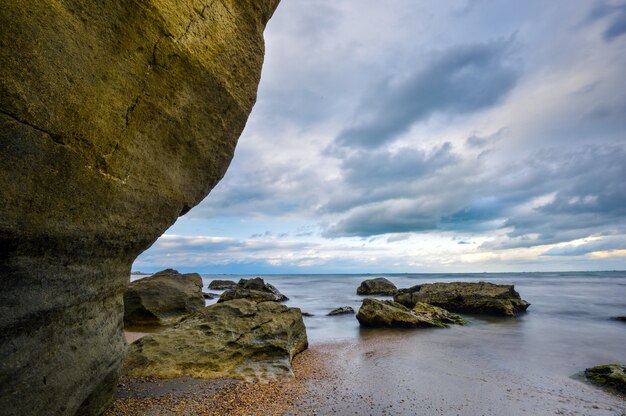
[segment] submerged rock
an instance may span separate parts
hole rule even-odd
[[[282,302],[288,300],[288,298],[277,290],[273,285],[264,282],[263,278],[257,277],[252,279],[241,279],[234,288],[228,290],[223,293],[218,301],[219,302],[223,302],[235,299],[247,299],[259,302],[269,301]]]
[[[615,364],[607,364],[585,369],[585,376],[594,383],[611,388],[620,392],[626,394],[626,366]]]
[[[501,285],[485,282],[470,283],[462,282],[436,283],[417,285],[408,289],[401,289],[394,297],[394,301],[412,308],[420,301],[432,305],[442,307],[450,311],[463,313],[513,316],[526,310],[530,304],[520,298],[513,285]]]
[[[395,327],[414,328],[437,327],[446,327],[446,324],[432,317],[418,313],[396,302],[389,300],[381,300],[366,298],[363,302],[356,316],[357,319],[362,326],[373,327]]]
[[[397,288],[392,282],[385,278],[377,278],[373,279],[364,280],[357,289],[357,295],[387,295],[392,296],[397,292]]]
[[[346,314],[354,314],[355,312],[353,308],[349,306],[343,306],[345,307],[341,307],[334,309],[327,314],[327,316],[332,316]]]
[[[197,273],[181,274],[175,270],[167,269],[148,277],[137,280],[131,283],[124,294],[124,323],[126,327],[152,325],[161,325],[175,323],[183,317],[200,309],[205,306],[204,297],[202,291],[202,279]]]
[[[188,376],[200,378],[264,376],[273,375],[292,375],[291,360],[298,353],[307,348],[308,340],[300,309],[283,306],[275,302],[255,302],[243,299],[238,299],[209,306],[190,316],[179,324],[160,333],[146,336],[130,345],[125,364],[128,374],[137,377],[150,376],[165,378]]]
[[[237,284],[236,282],[229,280],[212,280],[208,286],[209,289],[216,290],[225,290],[230,289],[236,286]]]
[[[112,1],[41,0],[34,2],[0,0],[0,187],[2,195],[0,207],[0,335],[0,410],[8,415],[99,415],[112,397],[126,348],[123,332],[124,295],[133,261],[182,215],[201,201],[224,175],[256,97],[264,54],[263,31],[279,0],[208,2],[189,1]]]
[[[620,321],[626,323],[626,316],[615,316],[610,318],[613,320]]]

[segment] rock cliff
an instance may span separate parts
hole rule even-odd
[[[125,0],[90,2],[75,0],[0,0],[0,245],[0,407],[6,415],[98,414],[110,401],[126,346],[122,335],[123,295],[133,260],[178,218],[202,200],[223,176],[255,100],[264,52],[263,31],[279,0],[226,0],[214,1],[174,0]]]

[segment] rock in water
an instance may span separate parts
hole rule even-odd
[[[626,366],[615,364],[608,364],[585,369],[585,376],[594,383],[608,387],[624,394],[626,394]]]
[[[130,345],[125,364],[129,374],[133,376],[153,376],[161,378],[188,376],[199,378],[263,376],[274,375],[292,375],[291,360],[298,353],[306,349],[308,342],[300,309],[283,306],[275,302],[255,302],[243,299],[238,299],[209,306],[192,315],[176,326],[160,333],[146,336]]]
[[[98,415],[110,402],[126,347],[123,335],[123,295],[134,258],[153,243],[178,217],[202,200],[224,175],[255,99],[264,54],[263,31],[279,0],[255,0],[203,2],[192,0],[154,1],[118,1],[40,0],[33,2],[0,0],[0,244],[0,410],[10,415]]]
[[[208,288],[214,290],[225,290],[230,289],[236,286],[237,284],[236,282],[228,280],[212,280],[209,285]]]
[[[439,322],[446,324],[455,324],[464,325],[466,321],[458,315],[452,313],[442,308],[425,303],[421,302],[417,302],[414,306],[412,310],[420,315],[425,316]]]
[[[335,308],[326,315],[329,316],[333,316],[347,314],[353,314],[355,313],[353,308],[349,306],[345,306],[343,307]]]
[[[357,289],[357,295],[385,295],[392,296],[397,292],[397,288],[392,282],[385,278],[376,278],[363,281]]]
[[[270,301],[282,302],[288,300],[288,298],[277,290],[273,285],[264,282],[263,278],[257,277],[253,279],[241,279],[234,288],[226,291],[220,296],[219,302],[223,302],[235,299],[247,299],[259,302]]]
[[[412,310],[396,302],[389,300],[380,300],[367,298],[363,300],[362,305],[357,313],[356,318],[362,326],[373,327],[395,327],[414,328],[437,327],[446,327],[447,325],[428,316],[419,314]]]
[[[485,282],[470,283],[460,282],[452,283],[437,283],[418,285],[408,289],[402,289],[393,297],[395,301],[413,309],[417,302],[422,302],[441,307],[453,312],[477,314],[502,315],[511,316],[526,310],[530,304],[520,298],[513,285],[501,285]]]
[[[126,327],[149,325],[161,325],[175,323],[183,317],[203,308],[205,304],[202,289],[202,280],[198,273],[180,274],[176,270],[168,269],[147,277],[133,282],[129,285],[124,294],[124,323]]]

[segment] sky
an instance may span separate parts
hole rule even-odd
[[[206,273],[262,274],[281,273],[380,273],[626,270],[626,1],[557,0],[549,1],[455,0],[440,2],[421,0],[283,0],[265,30],[266,56],[257,100],[226,176],[203,202],[182,217],[134,263],[133,270],[154,271],[168,267]]]

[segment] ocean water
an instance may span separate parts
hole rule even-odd
[[[626,272],[571,272],[564,273],[396,274],[356,275],[272,275],[260,276],[291,299],[285,305],[297,307],[315,316],[304,318],[310,344],[360,340],[375,337],[384,332],[379,329],[361,329],[354,315],[326,316],[329,311],[339,306],[351,306],[357,311],[364,297],[356,295],[356,289],[363,280],[376,277],[386,277],[400,289],[423,283],[462,281],[474,282],[485,281],[501,284],[513,284],[521,297],[532,304],[525,313],[513,318],[488,318],[466,315],[467,325],[442,329],[405,331],[407,337],[414,337],[416,342],[427,342],[433,347],[445,343],[492,359],[496,362],[545,370],[549,368],[564,374],[571,374],[586,366],[615,362],[626,363],[626,324],[609,318],[626,314]],[[255,276],[203,275],[205,290],[212,279],[236,280]],[[382,300],[390,297],[373,296]]]

